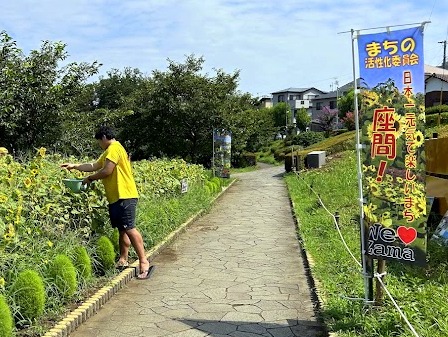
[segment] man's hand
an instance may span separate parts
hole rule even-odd
[[[92,182],[93,181],[88,178],[90,177],[85,177],[82,182],[83,185],[90,185]]]
[[[68,163],[64,163],[59,166],[62,168],[64,168],[70,171],[71,170],[76,168],[76,164]]]

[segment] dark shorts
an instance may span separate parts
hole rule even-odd
[[[116,202],[109,205],[109,214],[112,227],[116,228],[121,231],[129,230],[135,228],[136,207],[138,199],[121,199]]]

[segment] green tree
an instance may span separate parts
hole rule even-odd
[[[59,68],[59,63],[67,59],[66,45],[61,42],[52,43],[44,40],[39,50],[32,50],[27,57],[17,46],[16,42],[4,30],[0,34],[0,95],[0,143],[14,150],[26,151],[34,147],[47,146],[56,142],[63,133],[61,126],[65,119],[75,117],[65,115],[63,107],[71,102],[80,92],[87,78],[96,73],[100,65],[96,62],[90,64],[73,62]]]
[[[290,123],[291,119],[291,112],[289,104],[285,102],[281,102],[273,106],[274,126],[278,129],[281,134],[286,135],[287,127]]]
[[[296,116],[296,124],[298,129],[302,131],[305,131],[307,126],[310,124],[311,120],[311,118],[308,113],[307,109],[303,108],[302,108],[298,110]]]
[[[337,104],[340,118],[344,118],[346,116],[347,112],[354,112],[354,100],[355,96],[354,89],[352,86],[345,95],[339,97]],[[360,98],[358,94],[358,104],[360,104]]]
[[[162,156],[174,157],[178,156],[193,162],[202,163],[208,163],[212,155],[212,128],[229,128],[232,124],[224,119],[225,114],[241,112],[253,103],[250,95],[237,93],[239,71],[229,74],[217,69],[213,77],[202,73],[204,59],[189,55],[183,64],[168,60],[168,69],[164,71],[154,70],[147,86],[149,90],[139,91],[136,101],[136,108],[133,115],[126,119],[126,127],[123,131],[122,135],[129,143],[137,157]]]

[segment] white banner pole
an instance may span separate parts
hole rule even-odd
[[[361,247],[362,267],[363,271],[365,300],[366,303],[372,301],[372,293],[373,291],[371,283],[371,275],[368,275],[367,268],[367,262],[365,242],[364,212],[363,209],[364,201],[362,183],[362,169],[361,154],[362,146],[360,142],[359,114],[358,107],[358,87],[356,75],[355,58],[355,53],[354,40],[358,37],[354,35],[354,30],[351,28],[352,51],[354,94],[354,108],[355,118],[356,142],[357,164],[357,171],[360,214],[360,225]]]

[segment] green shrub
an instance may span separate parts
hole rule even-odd
[[[438,124],[438,119],[439,117],[438,112],[437,114],[427,115],[426,117],[426,121],[425,125],[426,127],[430,127],[437,126]],[[440,116],[440,124],[448,124],[448,112],[444,113],[443,112]]]
[[[446,104],[442,105],[434,106],[426,108],[425,107],[425,112],[426,116],[435,114],[444,113],[448,113],[448,105],[444,105]]]
[[[204,188],[205,192],[207,195],[211,195],[212,193],[212,191],[211,191],[209,186],[205,185]]]
[[[115,252],[118,253],[120,252],[119,241],[119,233],[118,229],[115,228],[113,231],[110,239],[114,247]]]
[[[214,194],[215,192],[216,187],[215,187],[216,185],[211,181],[209,180],[205,182],[205,187],[206,187],[210,190],[210,194]]]
[[[221,187],[221,179],[218,177],[214,177],[211,179],[209,180],[214,183],[219,187]]]
[[[300,145],[304,147],[307,147],[313,144],[315,144],[324,140],[325,138],[324,133],[322,132],[309,131],[305,132],[302,132],[294,137],[293,142],[296,145]]]
[[[85,247],[83,246],[79,246],[75,248],[74,253],[74,265],[78,273],[83,279],[87,279],[91,278],[92,274],[92,262],[89,256]]]
[[[36,319],[43,314],[45,303],[45,290],[43,280],[37,272],[33,270],[24,270],[18,274],[17,278],[13,284],[12,291],[16,305],[19,307],[19,314],[24,318],[30,320]]]
[[[12,335],[13,325],[13,320],[12,316],[11,311],[7,303],[5,298],[1,295],[0,296],[0,337],[9,337]]]
[[[77,284],[76,269],[68,256],[61,254],[56,256],[50,268],[50,275],[59,293],[62,297],[67,299],[73,296],[77,289]]]
[[[102,236],[98,239],[96,247],[96,252],[98,259],[99,262],[101,266],[104,271],[113,268],[113,267],[115,263],[115,254],[114,247],[111,241],[108,237],[104,236]]]

